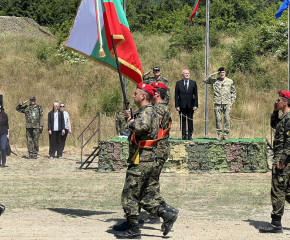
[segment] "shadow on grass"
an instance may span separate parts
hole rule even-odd
[[[269,222],[259,221],[249,219],[247,220],[243,220],[244,222],[248,222],[250,226],[252,226],[259,230],[259,228],[262,228],[260,227],[265,226],[269,224]],[[283,230],[290,230],[290,228],[284,227],[283,226]]]
[[[95,215],[99,215],[112,214],[116,212],[110,212],[98,211],[94,211],[78,209],[74,209],[56,208],[47,208],[48,210],[68,216],[76,218],[77,217],[85,217]]]

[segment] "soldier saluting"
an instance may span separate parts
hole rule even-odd
[[[25,114],[26,124],[26,134],[27,142],[28,154],[29,154],[28,158],[31,159],[37,159],[37,155],[39,150],[39,136],[43,129],[43,110],[41,106],[36,104],[36,97],[31,95],[30,99],[30,104],[28,105],[25,104],[29,101],[28,100],[23,102],[19,104],[16,108],[17,111]]]
[[[154,77],[151,77],[145,78],[147,75],[151,73],[151,70],[147,72],[143,75],[143,82],[147,84],[151,84],[155,82],[160,82],[165,84],[167,88],[166,95],[164,101],[167,105],[168,105],[170,98],[170,91],[169,84],[168,80],[164,77],[161,76],[161,74],[160,67],[154,67],[153,69],[153,73]]]
[[[271,217],[272,219],[271,224],[268,225],[259,229],[260,233],[282,233],[283,231],[281,221],[284,211],[285,204],[285,200],[290,204],[290,92],[282,90],[278,92],[279,96],[277,100],[274,105],[274,110],[271,116],[271,127],[276,129],[275,136],[273,143],[274,159],[273,157],[272,176],[271,193],[272,209]],[[279,117],[279,109],[282,113],[281,117]]]

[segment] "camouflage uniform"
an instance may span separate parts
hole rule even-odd
[[[149,77],[145,79],[143,79],[143,82],[147,84],[151,84],[155,82],[160,82],[164,83],[167,87],[166,95],[164,101],[167,105],[168,105],[170,98],[170,92],[169,83],[167,79],[163,77],[160,76],[156,81],[156,78],[154,77]]]
[[[40,105],[36,105],[32,106],[33,105],[25,105],[19,104],[16,108],[16,110],[20,112],[25,114],[26,122],[26,134],[29,157],[36,157],[39,150],[39,139],[40,131],[39,127],[43,127],[43,110],[41,106]]]
[[[156,167],[152,173],[152,174],[149,181],[148,187],[145,189],[144,194],[141,201],[140,202],[142,206],[146,205],[150,206],[153,200],[153,205],[156,201],[160,203],[161,205],[164,201],[163,197],[160,194],[160,187],[159,180],[162,169],[165,162],[168,158],[170,153],[170,148],[168,140],[169,136],[169,131],[162,139],[158,141],[156,150],[157,162]],[[161,125],[163,130],[168,129],[170,121],[171,121],[170,112],[166,103],[162,102],[155,104],[154,107],[159,116]]]
[[[116,118],[115,125],[116,123],[116,129],[118,136],[121,132],[121,135],[129,135],[130,131],[129,131],[127,122],[124,115],[124,111],[119,111],[121,112],[117,113]]]
[[[134,154],[137,150],[138,146],[133,143],[129,136],[129,166],[126,172],[126,177],[124,186],[122,194],[122,205],[125,213],[126,213],[129,224],[137,224],[139,219],[139,202],[141,200],[143,191],[147,184],[151,174],[156,165],[155,161],[156,157],[155,152],[156,145],[152,147],[148,148],[139,148],[139,164],[134,164],[131,160]],[[151,104],[147,104],[141,107],[134,115],[135,121],[129,124],[129,129],[135,132],[137,142],[143,140],[152,140],[157,138],[158,131],[159,127],[159,122],[158,115]],[[144,206],[144,209],[149,212],[152,212],[154,207],[156,208],[159,204],[158,203],[150,205],[150,210]]]
[[[234,86],[233,80],[230,79],[226,77],[222,80],[220,77],[216,78],[211,78],[211,75],[203,79],[203,81],[207,84],[211,84],[213,85],[214,95],[214,108],[216,120],[216,128],[218,136],[222,135],[226,136],[229,134],[230,128],[230,124],[231,104],[235,102],[236,96],[236,90]],[[224,133],[222,133],[222,114],[224,114]]]
[[[283,114],[279,119],[278,111],[274,111],[271,117],[271,127],[276,129],[275,136],[273,143],[273,147],[274,155],[272,171],[272,177],[271,198],[273,210],[271,215],[274,222],[277,221],[281,221],[281,218],[284,212],[285,200],[290,204],[290,112]],[[277,169],[276,165],[279,160],[281,164],[285,165],[285,169]]]

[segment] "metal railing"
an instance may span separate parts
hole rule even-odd
[[[101,119],[101,114],[102,114],[101,112],[97,114],[94,118],[87,126],[78,137],[77,139],[81,138],[81,165],[83,162],[82,163],[83,153],[83,149],[91,140],[96,134],[97,132],[98,134],[98,142],[100,141],[100,137],[101,137],[100,133]],[[91,125],[96,119],[100,120],[98,122],[98,126],[97,130],[93,132],[93,133],[85,143],[84,142],[84,134],[88,129]]]

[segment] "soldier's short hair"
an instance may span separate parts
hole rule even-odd
[[[161,93],[160,94],[161,99],[164,100],[166,95],[166,90],[163,88],[156,88],[157,92]]]
[[[290,99],[289,99],[285,97],[281,97],[281,99],[285,102],[287,102],[287,106],[290,107]]]

